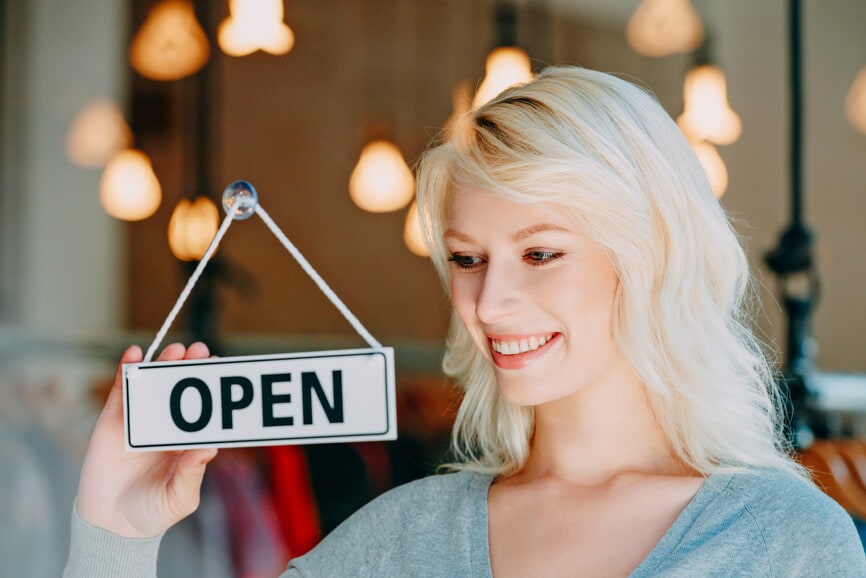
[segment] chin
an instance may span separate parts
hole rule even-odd
[[[555,392],[540,388],[536,385],[540,381],[531,379],[516,379],[512,376],[502,377],[497,373],[496,378],[498,391],[502,398],[512,405],[518,407],[534,407],[557,400],[562,397]]]

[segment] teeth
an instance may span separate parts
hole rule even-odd
[[[513,355],[536,350],[548,342],[553,335],[540,337],[532,336],[527,339],[522,339],[518,341],[503,341],[491,340],[493,350],[504,355]]]

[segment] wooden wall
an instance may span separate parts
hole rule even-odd
[[[295,0],[287,3],[286,19],[296,34],[296,47],[283,58],[259,53],[237,60],[216,51],[206,73],[207,92],[200,92],[197,78],[162,84],[133,76],[131,101],[139,145],[151,155],[166,198],[156,216],[130,227],[129,326],[151,331],[160,325],[190,272],[171,256],[164,236],[171,211],[179,199],[202,188],[216,200],[226,184],[241,177],[257,186],[263,206],[371,332],[386,343],[416,343],[438,349],[448,322],[448,302],[428,260],[409,253],[401,238],[406,210],[376,215],[357,208],[348,197],[347,183],[361,146],[372,133],[389,133],[411,163],[451,113],[453,88],[460,82],[477,83],[482,76],[486,54],[495,41],[493,5],[483,0],[328,0]],[[351,338],[353,331],[258,219],[233,224],[220,250],[217,266],[227,275],[216,290],[220,334],[304,336],[310,339]],[[640,70],[639,78],[661,89],[660,96],[677,108],[682,100],[677,82],[683,59],[647,60],[625,48],[620,30],[589,25],[536,7],[520,10],[518,37],[540,67],[548,63],[573,63],[616,70]],[[203,145],[209,166],[203,178],[197,178],[197,106],[209,107]],[[213,29],[225,14],[200,15]]]
[[[487,52],[494,42],[493,2],[486,0],[286,0],[286,19],[296,34],[296,48],[283,58],[260,53],[235,60],[215,49],[203,92],[195,79],[159,84],[131,74],[131,111],[139,144],[151,155],[164,187],[165,202],[154,218],[128,226],[128,324],[133,329],[154,331],[161,323],[189,274],[170,254],[164,237],[170,213],[177,200],[200,189],[217,198],[227,182],[245,177],[258,187],[264,207],[374,335],[384,342],[425,352],[433,368],[448,321],[448,303],[428,261],[410,254],[401,241],[405,211],[375,215],[359,210],[348,197],[347,181],[366,137],[385,130],[413,162],[450,115],[452,91],[459,82],[479,82]],[[862,306],[864,228],[857,224],[863,215],[866,138],[852,130],[842,115],[844,93],[864,60],[865,40],[852,32],[866,10],[859,0],[840,0],[820,6],[805,5],[806,159],[807,220],[816,228],[825,299],[814,312],[819,364],[825,369],[866,370],[866,346],[860,329],[866,321],[866,307]],[[695,1],[712,39],[713,57],[728,73],[729,99],[744,121],[743,138],[719,151],[729,166],[730,185],[724,200],[745,240],[763,285],[761,296],[767,313],[760,326],[767,339],[784,344],[785,320],[774,294],[775,278],[762,261],[787,223],[789,206],[787,47],[787,4],[784,0],[715,2]],[[317,346],[330,340],[360,344],[353,331],[257,219],[233,225],[218,256],[230,280],[216,285],[219,336],[310,341]],[[576,64],[632,76],[651,88],[674,117],[682,111],[682,82],[691,58],[685,55],[654,59],[638,56],[624,44],[624,21],[592,20],[565,9],[567,2],[519,2],[518,39],[540,67],[546,64]],[[204,176],[196,163],[196,114],[206,104]],[[225,14],[225,2],[201,2],[214,12],[201,15],[211,33]],[[151,1],[136,0],[131,29],[137,28]]]

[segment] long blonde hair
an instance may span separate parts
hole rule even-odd
[[[774,377],[760,344],[750,329],[751,279],[747,257],[687,140],[650,92],[615,76],[576,67],[550,67],[530,83],[507,90],[491,102],[461,117],[443,143],[428,150],[419,163],[418,198],[422,227],[434,263],[445,286],[449,287],[448,253],[442,237],[454,184],[479,187],[516,202],[553,202],[567,207],[581,231],[607,250],[620,280],[615,302],[614,334],[619,347],[647,388],[652,409],[678,458],[701,474],[764,467],[800,472],[789,456],[781,428],[780,404]],[[533,408],[512,406],[499,395],[490,363],[474,344],[460,318],[452,316],[443,368],[465,390],[451,439],[460,467],[497,474],[514,473],[526,463],[534,424]]]

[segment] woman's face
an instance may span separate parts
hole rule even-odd
[[[450,205],[445,240],[451,256],[451,296],[453,305],[481,351],[493,362],[498,385],[503,396],[515,405],[533,406],[565,398],[590,385],[614,378],[625,362],[613,338],[613,305],[618,279],[604,249],[578,231],[563,207],[550,203],[515,203],[492,195],[481,189],[457,187]]]

